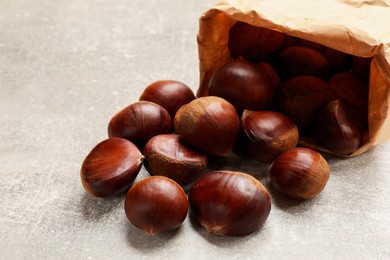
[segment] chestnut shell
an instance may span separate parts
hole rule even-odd
[[[278,74],[272,65],[266,62],[257,62],[252,64],[262,73],[265,73],[270,79],[274,87],[277,89],[281,86],[281,80]]]
[[[228,47],[233,58],[243,57],[244,58],[251,61],[258,61],[264,59],[268,57],[277,51],[282,47],[285,42],[285,34],[277,31],[266,28],[253,26],[243,22],[236,22],[232,27],[229,32],[229,36]]]
[[[317,122],[316,135],[318,142],[328,150],[336,154],[344,155],[352,153],[359,148],[362,138],[362,133],[361,133],[363,118],[359,116],[359,112],[346,102],[340,99],[337,99],[330,102],[322,108],[318,115]]]
[[[126,196],[124,209],[128,220],[135,226],[141,229],[150,235],[155,235],[159,233],[175,230],[182,224],[186,217],[188,212],[188,201],[184,190],[176,183],[172,180],[162,176],[153,176],[144,179],[134,185],[128,192]]]
[[[315,126],[316,113],[327,103],[334,99],[333,93],[326,82],[319,78],[311,76],[297,76],[285,82],[281,88],[278,99],[280,111],[287,116],[297,125],[300,130],[306,130]]]
[[[273,186],[277,191],[296,199],[309,199],[314,197],[320,193],[325,187],[330,175],[330,170],[328,164],[321,154],[313,150],[306,148],[293,148],[284,152],[276,158],[276,159],[272,164],[269,170],[269,175]]]
[[[181,135],[184,141],[188,144],[208,154],[219,156],[228,156],[232,150],[239,133],[240,127],[240,122],[236,109],[228,102],[221,98],[213,96],[207,96],[198,98],[180,108],[175,117],[174,122],[174,127],[175,133]]]
[[[369,88],[369,84],[362,79],[358,77],[354,74],[350,72],[345,72],[343,73],[339,73],[335,74],[330,78],[329,82],[329,86],[338,98],[343,99],[361,111],[366,117],[368,113],[368,102]]]
[[[185,84],[179,81],[173,80],[159,80],[147,86],[143,92],[140,97],[140,101],[148,101],[153,102],[160,105],[165,108],[172,118],[173,118],[178,109],[183,105],[188,103],[195,99],[195,96],[192,90]]]
[[[298,127],[287,117],[280,113],[272,111],[255,111],[245,110],[241,117],[241,134],[244,144],[245,151],[259,161],[267,163],[271,162],[280,154],[284,151],[294,147],[298,144],[299,138]]]
[[[152,102],[146,101],[138,101],[126,107],[114,115],[110,121],[108,127],[108,137],[118,137],[127,139],[131,141],[135,144],[142,150],[147,141],[154,136],[160,134],[172,133],[172,120],[168,112],[161,106]]]
[[[144,157],[134,144],[127,140],[119,138],[110,138],[101,142],[94,147],[83,161],[80,172],[82,183],[86,191],[98,197],[105,197],[117,194],[128,190],[134,180],[140,171]]]
[[[317,51],[322,54],[329,64],[329,68],[331,73],[335,73],[340,72],[347,71],[351,68],[352,62],[352,56],[348,54],[342,52],[314,42],[302,39],[301,39],[299,43],[299,47],[300,46],[312,49]]]
[[[318,77],[324,79],[328,78],[329,68],[329,63],[322,54],[315,50],[299,46],[293,46],[286,49],[281,52],[278,58],[278,64],[279,72],[283,78],[287,79],[292,77],[306,75]]]
[[[151,175],[159,175],[167,177],[175,181],[179,184],[183,186],[192,182],[206,169],[208,161],[207,155],[192,149],[183,143],[180,136],[175,134],[166,134],[162,135],[158,135],[152,138],[146,145],[144,151],[145,160],[144,163],[145,167]]]
[[[263,109],[270,105],[273,99],[275,91],[277,87],[274,80],[267,69],[260,65],[257,66],[248,62],[243,59],[236,59],[225,64],[214,72],[209,83],[209,95],[221,97],[229,102],[240,112],[244,109],[256,110]]]
[[[189,192],[189,198],[190,210],[195,219],[212,234],[227,236],[240,236],[249,234],[259,229],[268,217],[271,209],[271,203],[269,194],[265,187],[257,180],[253,177],[245,173],[228,171],[213,171],[201,177],[194,183]]]

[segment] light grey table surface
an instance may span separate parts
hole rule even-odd
[[[167,0],[131,1],[90,0],[86,1],[0,0],[0,239],[0,259],[260,259],[390,259],[390,143],[384,144],[356,158],[342,159],[327,156],[331,169],[331,177],[324,192],[315,199],[299,203],[287,200],[273,193],[271,214],[263,227],[252,235],[236,238],[210,236],[189,217],[178,231],[150,238],[127,222],[123,209],[124,195],[106,199],[98,199],[86,194],[80,182],[79,171],[82,161],[95,144],[106,138],[106,127],[111,116],[120,109],[137,100],[144,87],[158,79],[175,79],[183,81],[196,91],[199,81],[196,37],[199,17],[204,11],[214,5],[214,1]],[[233,157],[221,168],[246,171],[259,179],[269,188],[267,166]],[[149,175],[143,167],[137,181]]]

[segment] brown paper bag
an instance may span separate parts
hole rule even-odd
[[[376,145],[385,142],[390,136],[390,29],[390,1],[384,0],[359,1],[355,0],[318,0],[314,1],[300,0],[289,1],[285,0],[234,0],[219,2],[215,7],[207,11],[200,17],[198,39],[198,46],[200,66],[200,85],[197,93],[197,97],[208,95],[208,84],[213,71],[227,62],[231,57],[228,48],[228,40],[229,30],[236,21],[241,21],[256,26],[277,30],[286,34],[315,42],[352,55],[366,57],[374,56],[370,70],[368,118],[368,129],[362,146],[350,156],[354,156],[364,152]],[[315,144],[301,139],[300,144],[322,150],[327,151]]]

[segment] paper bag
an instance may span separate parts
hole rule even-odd
[[[384,0],[361,1],[351,0],[318,0],[314,1],[302,0],[252,0],[221,1],[213,8],[205,12],[200,18],[199,22],[198,45],[200,68],[200,85],[197,93],[198,97],[208,95],[208,84],[211,76],[214,71],[231,59],[228,44],[229,31],[236,21],[241,21],[256,26],[277,30],[288,35],[312,41],[355,56],[368,57],[373,56],[370,69],[368,117],[368,128],[364,140],[359,149],[348,156],[354,156],[362,153],[376,145],[385,142],[390,136],[390,40],[390,1]],[[325,151],[327,150],[312,142],[301,139],[300,144]]]

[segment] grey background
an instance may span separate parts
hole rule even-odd
[[[262,229],[248,236],[236,238],[217,237],[209,235],[188,217],[179,230],[155,237],[149,237],[128,223],[123,210],[124,196],[105,199],[93,198],[83,190],[79,176],[81,162],[95,144],[106,138],[106,127],[111,116],[120,109],[137,100],[144,87],[158,79],[174,79],[183,81],[196,91],[199,81],[196,38],[199,15],[214,5],[214,1],[167,0],[131,1],[90,0],[86,1],[0,0],[0,259],[204,259],[208,258],[241,259],[390,259],[390,143],[384,144],[356,158],[342,159],[327,156],[332,172],[327,186],[323,193],[315,199],[298,203],[279,196],[271,190],[273,206],[269,217]],[[251,173],[270,188],[267,176],[267,166],[233,157],[221,168],[238,169]],[[137,181],[149,174],[143,168]]]

